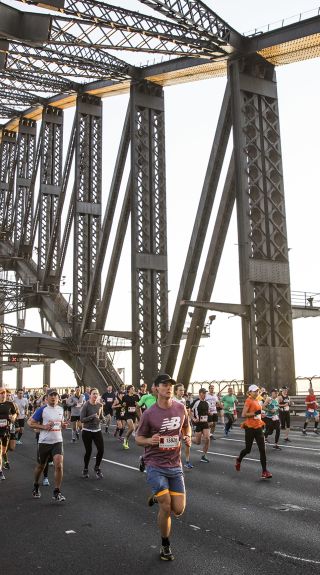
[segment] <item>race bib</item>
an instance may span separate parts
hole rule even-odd
[[[77,403],[76,406],[77,408],[81,408],[83,404],[83,402],[79,403]]]
[[[2,428],[7,427],[7,419],[0,419],[0,428]]]
[[[113,402],[113,398],[107,398],[107,402]]]
[[[274,415],[273,417],[272,415],[272,420],[274,421],[278,421],[279,419],[278,415]]]
[[[289,407],[287,404],[284,408],[284,411],[289,411]]]
[[[261,420],[262,419],[261,414],[256,414],[258,415],[254,415],[254,419],[257,420]]]
[[[207,422],[208,420],[208,415],[204,415],[200,416],[200,422]]]
[[[309,413],[314,413],[315,410],[310,408],[307,410]]]
[[[159,449],[163,450],[167,450],[174,449],[178,448],[180,444],[179,436],[177,435],[175,436],[160,436],[159,441]]]
[[[59,420],[58,422],[54,422],[54,424],[51,430],[52,431],[60,431],[61,429],[61,423]]]
[[[129,406],[128,408],[128,412],[132,413],[136,411],[136,407],[134,406]]]

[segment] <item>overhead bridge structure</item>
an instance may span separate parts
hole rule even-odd
[[[236,204],[239,242],[240,304],[246,310],[242,317],[244,382],[256,381],[269,387],[295,381],[289,268],[276,75],[275,66],[320,56],[320,19],[319,15],[267,32],[244,36],[230,26],[201,0],[140,0],[141,12],[95,0],[28,0],[24,2],[0,2],[0,115],[2,119],[0,153],[0,264],[4,274],[13,271],[18,285],[1,288],[2,315],[13,291],[17,294],[15,301],[38,309],[54,336],[26,333],[22,324],[20,334],[12,337],[12,349],[19,353],[42,353],[63,359],[73,368],[78,381],[103,387],[108,383],[121,383],[105,342],[111,300],[125,237],[130,225],[131,247],[131,331],[116,336],[125,338],[132,354],[132,383],[151,382],[158,371],[177,372],[179,380],[188,385],[206,318],[206,310],[195,306],[180,365],[177,359],[189,306],[180,304],[192,299],[196,279],[200,280],[196,301],[210,301],[231,216]],[[168,315],[166,174],[165,167],[165,86],[226,75],[226,88],[196,214],[172,318]],[[102,213],[103,111],[102,98],[127,92],[130,96],[106,207]],[[233,149],[207,255],[203,251],[229,138],[233,137]],[[73,282],[71,302],[66,300],[59,289],[71,249]],[[74,120],[67,146],[64,137],[64,109],[74,107]],[[130,171],[120,209],[116,210],[128,158]],[[106,360],[103,366],[98,364],[96,350],[104,347]],[[101,279],[107,251],[111,253],[105,280]],[[203,254],[206,259],[203,274],[198,269]],[[137,66],[135,52],[143,62]]]

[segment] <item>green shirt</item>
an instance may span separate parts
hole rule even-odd
[[[137,405],[140,407],[141,407],[144,405],[147,407],[145,408],[149,408],[156,403],[157,399],[153,394],[147,394],[142,396]]]
[[[221,398],[221,402],[223,403],[224,409],[226,413],[232,414],[234,413],[235,405],[237,402],[237,397],[233,395],[226,395]]]

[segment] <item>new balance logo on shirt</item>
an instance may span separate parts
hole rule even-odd
[[[180,417],[174,417],[170,418],[165,418],[162,423],[159,433],[167,431],[171,431],[179,428],[180,427],[181,419]]]

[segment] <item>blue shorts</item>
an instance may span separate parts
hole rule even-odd
[[[181,467],[169,468],[160,468],[149,466],[147,466],[147,481],[151,488],[154,495],[160,496],[170,492],[170,495],[183,495],[185,492],[185,486],[183,472]]]
[[[319,414],[320,413],[316,410],[312,411],[313,412],[306,411],[305,417],[308,418],[317,417]]]

